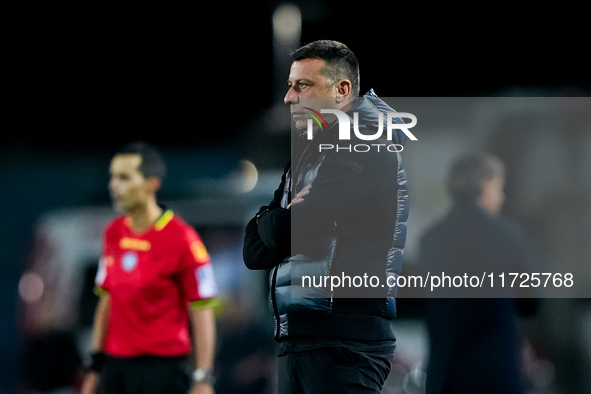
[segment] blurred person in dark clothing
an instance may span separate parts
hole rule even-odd
[[[384,283],[400,269],[405,241],[408,204],[406,177],[400,153],[387,149],[404,142],[405,137],[399,129],[389,140],[382,135],[376,141],[383,147],[381,151],[358,153],[345,150],[318,150],[319,143],[334,144],[338,142],[341,121],[327,115],[323,125],[314,126],[307,111],[338,110],[349,119],[363,119],[362,133],[373,136],[387,113],[396,112],[371,91],[359,98],[359,65],[353,52],[345,45],[336,41],[322,40],[305,45],[293,53],[287,92],[283,102],[289,104],[295,125],[292,161],[286,167],[280,183],[270,204],[262,207],[245,228],[244,263],[249,269],[270,269],[270,302],[274,318],[275,339],[281,346],[280,355],[286,357],[289,391],[295,393],[379,393],[390,371],[395,347],[395,337],[391,322],[397,313],[394,295]],[[344,277],[377,276],[382,283],[381,287],[336,288],[333,292],[325,288],[305,287],[299,273],[306,275],[331,275]],[[315,128],[306,138],[306,122]],[[300,295],[293,296],[292,291],[302,291]],[[364,139],[355,135],[356,143]]]
[[[524,392],[520,365],[520,341],[517,324],[519,314],[532,314],[536,308],[535,298],[514,298],[515,294],[500,297],[466,298],[471,288],[457,298],[430,298],[426,300],[426,320],[429,332],[430,351],[426,387],[426,394],[463,393],[491,393],[516,394]],[[420,246],[420,263],[432,273],[436,270],[451,275],[469,270],[484,272],[525,272],[531,265],[530,256],[524,235],[518,225],[498,215],[506,197],[504,193],[505,167],[501,160],[494,156],[486,154],[476,154],[460,158],[453,164],[446,183],[454,201],[453,207],[444,219],[424,234]],[[497,297],[501,293],[491,293]]]

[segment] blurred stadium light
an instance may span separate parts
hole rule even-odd
[[[282,103],[282,99],[285,92],[286,80],[283,76],[287,75],[291,64],[290,57],[291,52],[296,50],[300,46],[302,23],[302,17],[299,7],[293,4],[281,4],[275,10],[272,17],[273,37],[274,87],[273,85],[274,96],[273,103]]]

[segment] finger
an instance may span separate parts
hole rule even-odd
[[[305,199],[301,198],[295,197],[297,198],[294,198],[288,206],[288,208],[293,205],[297,204],[304,201],[304,200]]]
[[[299,193],[301,193],[309,191],[311,189],[311,185],[308,185],[301,189]]]

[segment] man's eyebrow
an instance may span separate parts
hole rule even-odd
[[[312,80],[305,78],[301,78],[296,80],[295,79],[294,83],[305,82],[309,84],[313,84],[314,82]],[[289,78],[287,82],[289,86],[291,84],[291,80],[290,82]]]

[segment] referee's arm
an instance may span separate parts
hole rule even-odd
[[[110,294],[106,291],[101,297],[97,306],[93,326],[92,338],[91,347],[92,351],[98,352],[102,351],[102,347],[107,333],[107,329],[109,320],[110,310]]]
[[[108,292],[104,292],[101,296],[95,312],[92,335],[92,339],[91,346],[92,352],[101,352],[107,331],[110,313],[110,295]],[[88,372],[85,377],[82,388],[82,394],[95,394],[99,376],[98,371],[93,369]]]
[[[193,330],[193,339],[195,355],[195,369],[198,370],[202,369],[212,371],[213,369],[216,336],[215,327],[215,320],[213,310],[207,302],[200,307],[193,305],[190,310],[191,320]],[[199,388],[199,386],[204,386],[212,382],[195,382],[194,387],[192,392],[209,392],[200,390],[209,390],[209,388]]]

